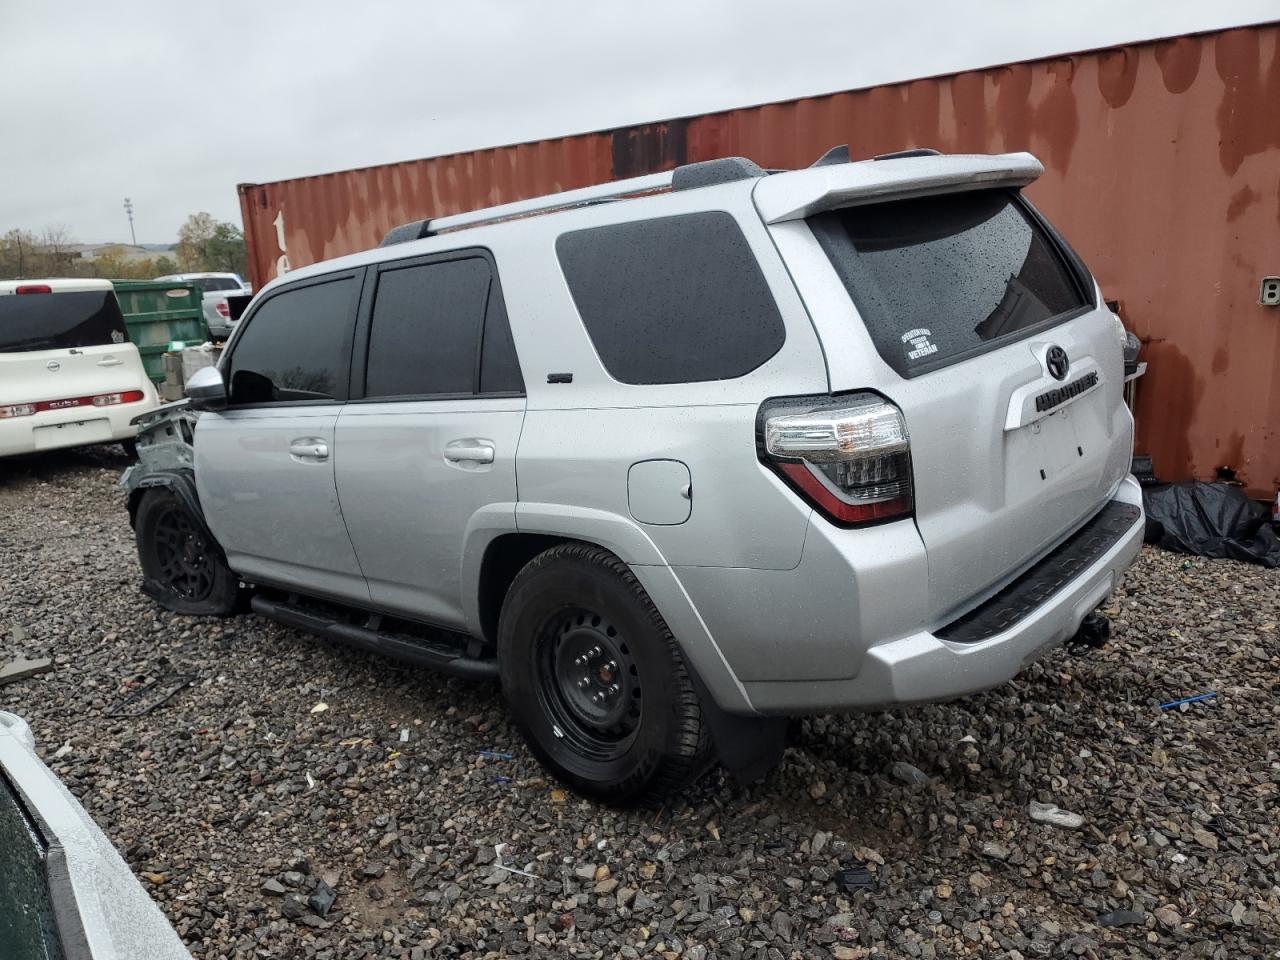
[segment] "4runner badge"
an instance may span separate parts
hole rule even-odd
[[[937,352],[938,347],[930,341],[931,331],[926,328],[917,328],[908,331],[901,336],[902,344],[910,346],[906,354],[908,359],[914,361],[933,354]]]

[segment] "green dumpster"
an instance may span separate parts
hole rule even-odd
[[[202,344],[210,338],[203,314],[203,293],[192,283],[112,280],[131,341],[138,347],[148,377],[158,383],[165,379],[163,356],[167,351],[180,351],[183,347]]]

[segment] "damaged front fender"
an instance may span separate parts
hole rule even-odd
[[[119,484],[126,494],[131,525],[135,522],[138,503],[147,489],[161,487],[170,489],[201,525],[205,526],[196,489],[194,471],[195,425],[201,413],[190,408],[188,401],[184,400],[167,405],[131,420],[138,428],[136,443],[139,462],[126,470]]]

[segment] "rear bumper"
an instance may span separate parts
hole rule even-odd
[[[965,631],[975,618],[967,617],[935,632],[921,631],[867,647],[856,675],[849,679],[743,683],[744,690],[754,712],[788,714],[870,709],[951,699],[1003,684],[1036,659],[1074,635],[1084,617],[1106,599],[1140,550],[1144,528],[1139,485],[1131,478],[1124,479],[1112,501],[1137,508],[1131,523],[1074,574],[1058,577],[1054,588],[1042,602],[1016,610],[1016,622],[993,633]],[[986,604],[989,624],[999,624],[1001,593]],[[1053,562],[1057,551],[1028,573],[1030,578]],[[958,641],[947,636],[965,637]]]
[[[34,453],[50,450],[121,441],[135,437],[138,429],[129,422],[134,418],[159,406],[159,398],[149,381],[141,388],[146,395],[142,401],[109,407],[86,406],[38,413],[32,416],[0,420],[0,457]]]

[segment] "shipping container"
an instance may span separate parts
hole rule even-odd
[[[1136,391],[1137,451],[1152,454],[1158,476],[1213,478],[1222,469],[1232,471],[1257,495],[1273,496],[1280,483],[1280,308],[1258,303],[1261,280],[1280,271],[1280,26],[1274,23],[1063,56],[725,112],[238,188],[255,289],[288,269],[372,247],[394,225],[731,155],[747,156],[766,167],[805,167],[834,144],[849,143],[855,159],[918,145],[953,152],[1033,151],[1047,172],[1027,193],[1079,250],[1110,299],[1119,300],[1125,323],[1142,338],[1149,371]]]

